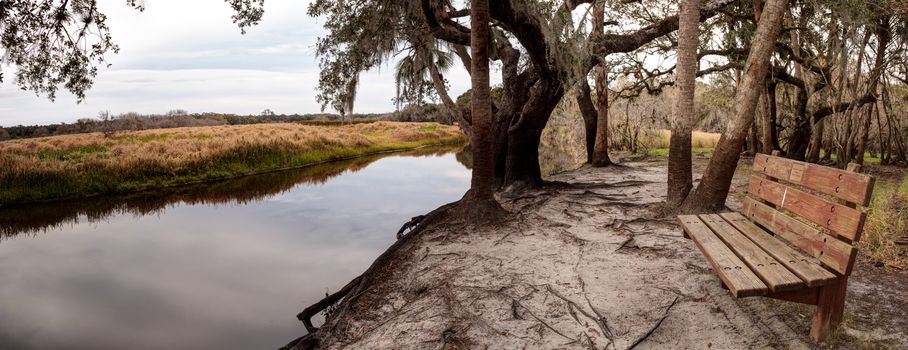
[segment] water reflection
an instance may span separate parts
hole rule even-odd
[[[322,184],[339,175],[358,172],[378,160],[391,156],[424,157],[438,156],[461,150],[453,147],[430,147],[406,152],[380,154],[302,168],[243,177],[230,180],[193,185],[167,188],[127,195],[98,197],[88,199],[60,201],[42,204],[0,207],[0,238],[26,233],[37,233],[60,228],[68,224],[83,222],[97,223],[113,215],[131,214],[138,216],[160,214],[168,207],[176,204],[209,205],[244,204],[260,200],[289,190],[297,185],[312,184]],[[466,164],[465,152],[459,151],[456,158],[459,163]]]
[[[469,172],[452,154],[433,149],[416,155],[377,157],[184,188],[128,196],[0,209],[0,228],[5,236],[0,247],[0,349],[230,349],[275,348],[305,332],[294,316],[302,308],[361,273],[393,240],[395,231],[407,219],[459,198],[469,186]]]

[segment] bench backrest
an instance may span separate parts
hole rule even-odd
[[[748,196],[744,202],[743,215],[817,259],[830,269],[844,275],[850,274],[858,251],[853,246],[861,237],[866,215],[860,208],[869,203],[874,183],[873,177],[859,173],[762,154],[758,154],[754,160],[753,170],[748,189]]]

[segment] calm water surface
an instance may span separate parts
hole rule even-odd
[[[368,158],[317,167],[242,178],[235,180],[115,198],[101,198],[24,207],[0,208],[0,349],[274,349],[305,333],[295,314],[362,272],[393,240],[398,227],[410,218],[460,198],[469,186],[469,172],[449,150]]]

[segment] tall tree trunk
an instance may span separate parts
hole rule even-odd
[[[760,139],[758,135],[759,133],[758,127],[758,123],[754,122],[751,127],[749,135],[747,139],[747,154],[754,155],[758,153],[761,146]]]
[[[586,152],[586,162],[592,164],[595,145],[598,114],[592,100],[591,91],[587,77],[582,77],[576,89],[576,97],[584,124]]]
[[[876,29],[877,43],[877,47],[875,60],[868,86],[868,93],[877,95],[877,87],[885,67],[885,53],[891,37],[889,29],[890,23],[889,17],[880,17],[878,21]],[[862,120],[860,137],[854,157],[854,161],[859,164],[863,164],[864,153],[869,135],[872,114],[876,103],[868,105],[867,111]]]
[[[880,155],[881,165],[889,165],[889,150],[888,143],[884,138],[884,132],[883,134],[881,115],[883,111],[882,104],[881,102],[876,102],[880,104],[876,109],[875,117],[877,124],[878,139]]]
[[[747,132],[754,120],[754,114],[769,66],[769,61],[781,28],[782,19],[787,11],[788,0],[767,0],[757,27],[745,67],[744,79],[740,85],[735,97],[735,116],[728,124],[707,167],[701,180],[695,190],[683,201],[682,212],[702,212],[717,211],[724,207],[730,186]]]
[[[698,63],[697,50],[699,42],[699,14],[700,0],[683,0],[680,5],[679,24],[679,38],[675,80],[676,92],[672,107],[672,133],[670,137],[666,202],[667,208],[678,208],[692,188],[692,158],[691,151],[692,131],[695,109],[694,103],[696,74],[698,69]]]
[[[893,114],[891,100],[891,93],[888,84],[884,84],[883,88],[882,103],[886,118],[887,123],[888,135],[887,139],[890,149],[890,153],[891,165],[905,159],[901,141],[899,126],[898,124],[893,122]],[[891,157],[895,154],[895,158]]]
[[[597,167],[601,167],[611,165],[612,163],[608,154],[609,148],[609,139],[608,135],[609,129],[609,109],[608,94],[607,71],[602,64],[594,69],[596,77],[597,105],[597,110],[596,133],[591,165]]]
[[[876,103],[868,105],[868,106],[862,120],[860,136],[856,149],[854,162],[862,165],[864,162],[864,156],[866,149],[867,142],[869,138],[869,133],[871,125],[872,117],[875,109]]]
[[[773,142],[775,130],[775,123],[771,103],[775,104],[775,99],[770,97],[770,94],[775,95],[775,86],[772,82],[766,85],[766,90],[760,97],[760,103],[762,119],[761,138],[762,149],[761,150],[762,153],[771,154],[775,146]]]
[[[859,113],[862,106],[852,102],[843,115],[845,124],[844,136],[845,138],[843,144],[837,157],[837,166],[843,168],[855,157],[855,137],[858,133],[853,129],[854,114]],[[857,51],[858,55],[855,67],[853,78],[850,84],[853,101],[857,101],[858,89],[862,77],[862,73],[864,54],[865,50],[869,43],[871,36],[869,29],[864,34],[862,41]]]
[[[781,150],[778,133],[777,124],[777,118],[778,114],[776,90],[777,91],[778,82],[772,81],[768,87],[768,97],[769,113],[770,141],[772,150]]]
[[[465,198],[470,210],[469,215],[478,220],[485,220],[483,207],[499,207],[493,196],[494,172],[494,165],[492,123],[492,104],[489,81],[489,43],[490,38],[489,9],[488,0],[473,0],[471,4],[471,43],[472,55],[471,80],[472,84],[471,113],[473,131],[472,136],[473,165],[471,187]]]
[[[563,86],[558,80],[547,77],[541,77],[530,90],[529,95],[519,114],[512,120],[508,132],[508,148],[504,181],[502,185],[505,191],[512,191],[542,186],[543,182],[539,164],[538,151],[541,134],[551,114],[564,94]]]
[[[608,99],[608,72],[604,62],[600,62],[594,70],[596,93],[596,104],[597,114],[595,139],[592,156],[590,163],[596,167],[607,166],[613,164],[608,155],[609,147],[608,133],[609,129],[608,116],[609,112]],[[603,35],[604,15],[604,2],[598,1],[593,4],[592,23],[591,36],[596,37]]]
[[[794,128],[790,137],[787,155],[789,158],[797,160],[804,160],[808,148],[812,130],[811,122],[812,117],[807,114],[808,94],[805,88],[797,87],[795,122]]]
[[[498,54],[501,59],[502,91],[501,102],[495,116],[493,124],[495,169],[496,185],[501,185],[504,181],[506,170],[508,147],[508,130],[512,122],[526,101],[530,83],[529,74],[518,74],[518,64],[520,57],[520,52],[512,47],[508,42],[499,40]]]
[[[813,131],[811,137],[812,139],[810,147],[807,158],[807,162],[815,163],[819,162],[821,148],[823,144],[824,128],[824,124],[822,120],[812,122],[812,127]]]

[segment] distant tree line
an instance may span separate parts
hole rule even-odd
[[[258,115],[245,115],[214,113],[192,113],[176,109],[163,114],[143,114],[131,112],[114,115],[107,111],[103,111],[95,118],[82,118],[72,123],[66,123],[39,125],[20,125],[0,128],[0,141],[14,139],[83,133],[102,132],[107,134],[125,131],[186,127],[272,123],[327,121],[331,122],[342,120],[339,114],[324,113],[302,114],[277,114],[269,109]],[[370,120],[404,121],[411,122],[445,122],[445,116],[436,104],[413,104],[395,112],[387,113],[355,114],[346,116],[347,123]]]

